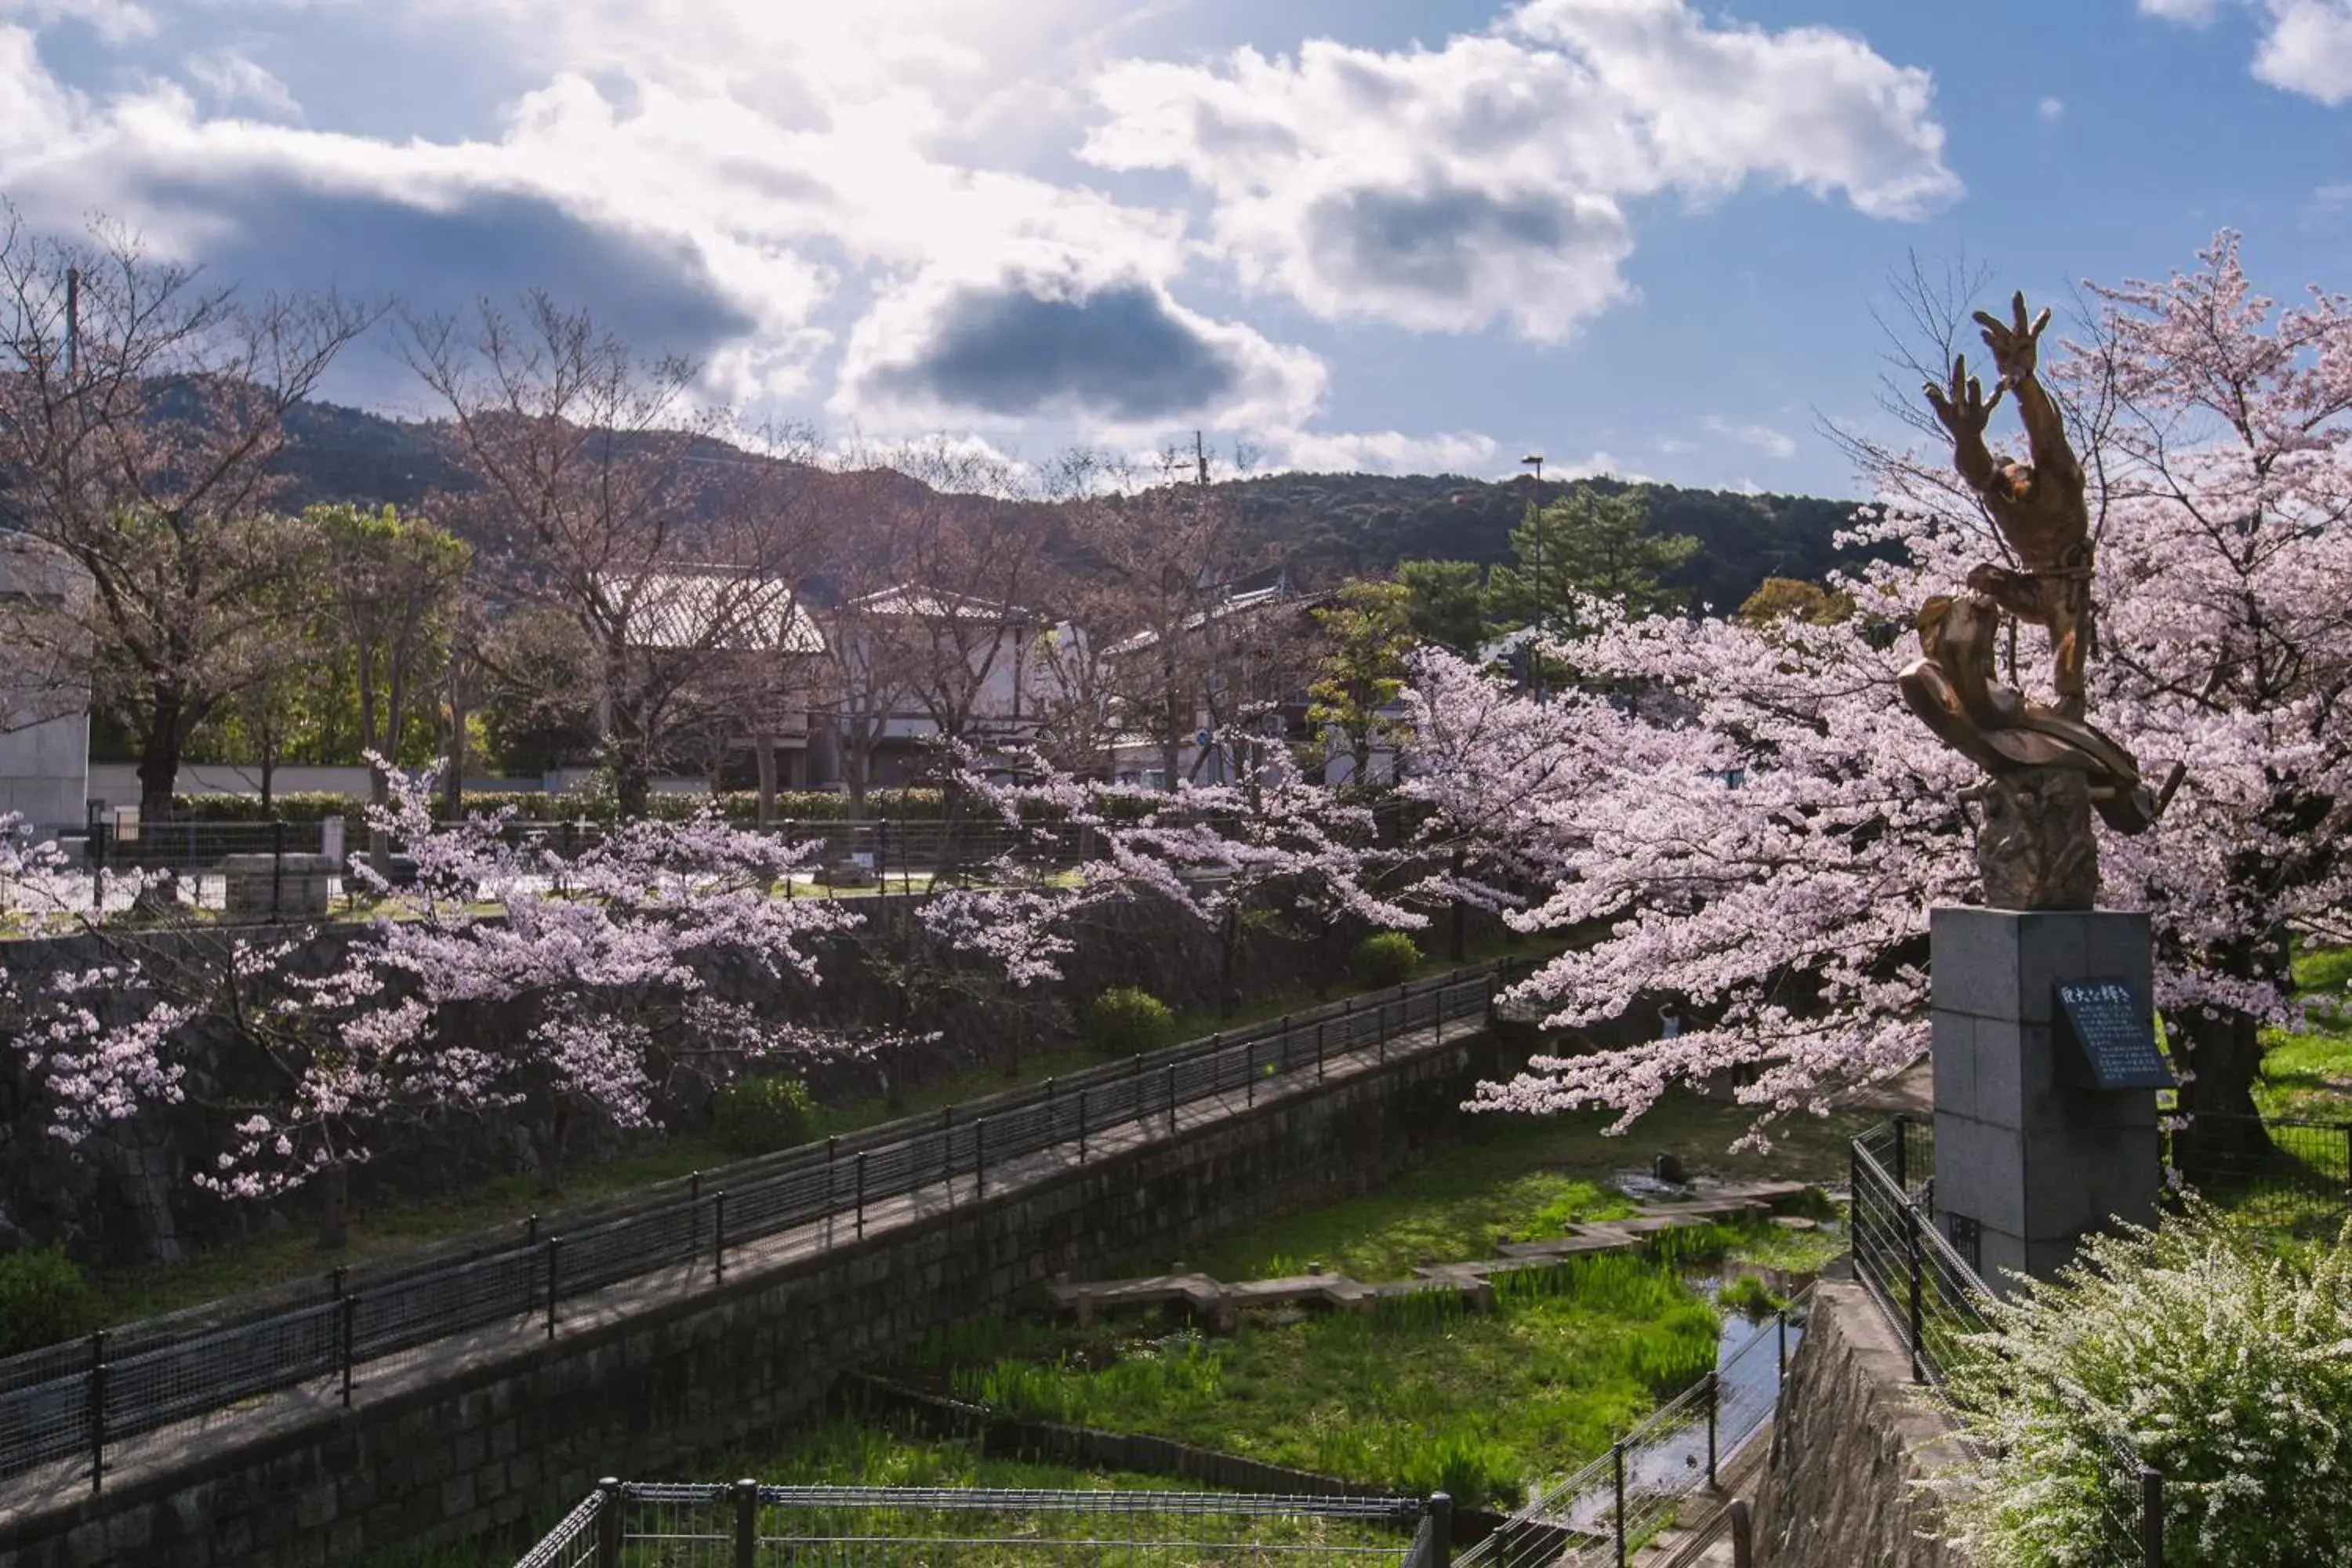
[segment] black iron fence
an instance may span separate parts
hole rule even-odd
[[[1149,1564],[1252,1563],[1444,1568],[1450,1560],[1451,1505],[1446,1496],[1352,1499],[1189,1492],[845,1487],[626,1483],[608,1479],[518,1563],[517,1568],[608,1568],[659,1563],[666,1568],[760,1568],[761,1564],[818,1563],[847,1568],[953,1562],[979,1568],[1043,1562]]]
[[[1040,868],[1069,868],[1104,854],[1098,837],[1091,827],[1021,826],[990,816],[953,819],[932,817],[856,819],[775,820],[763,826],[737,824],[738,830],[817,847],[808,866],[811,874],[853,865],[879,876],[919,878],[945,868],[969,868],[1008,857]],[[568,860],[603,844],[612,825],[590,821],[543,822],[515,819],[499,825],[502,840]],[[364,843],[364,825],[356,830]]]
[[[631,1208],[560,1234],[527,1221],[524,1237],[436,1267],[356,1279],[341,1268],[296,1294],[240,1309],[236,1301],[112,1330],[0,1362],[0,1477],[79,1457],[99,1488],[113,1445],[272,1392],[318,1384],[347,1406],[399,1359],[455,1335],[499,1327],[558,1334],[566,1301],[623,1281],[681,1267],[722,1281],[733,1249],[791,1229],[823,1225],[823,1243],[860,1239],[886,1205],[916,1192],[942,1187],[949,1201],[979,1200],[1017,1176],[1013,1163],[1050,1150],[1080,1163],[1160,1129],[1176,1133],[1189,1111],[1323,1075],[1336,1059],[1368,1051],[1384,1060],[1392,1042],[1482,1023],[1503,977],[1496,964],[1399,987],[1057,1079],[690,1178]]]
[[[126,833],[102,821],[62,839],[89,878],[81,907],[102,915],[130,910],[140,889],[160,873],[170,874],[182,901],[257,920],[319,919],[333,912],[330,894],[357,899],[364,889],[341,868],[369,848],[368,828],[362,819],[148,822]],[[1030,827],[991,817],[951,820],[935,818],[782,821],[742,830],[814,847],[805,866],[780,889],[786,896],[870,889],[921,892],[978,876],[1010,862],[1041,876],[1068,870],[1107,853],[1098,834],[1087,827]],[[570,866],[607,840],[611,825],[589,821],[545,822],[513,818],[497,826],[497,837],[530,853],[545,889],[562,897]],[[397,836],[385,841],[387,876],[396,886],[414,874]],[[287,858],[327,855],[336,862],[323,884],[312,889],[310,867],[288,868]],[[270,856],[270,868],[247,872],[244,886],[227,874],[233,857]]]
[[[739,830],[817,847],[808,869],[852,864],[875,871],[918,875],[943,866],[971,866],[1010,856],[1041,867],[1071,867],[1103,852],[1094,829],[1019,826],[992,816],[954,820],[941,818],[778,820],[760,827],[739,824]],[[103,822],[66,837],[79,840],[83,860],[94,868],[205,873],[234,855],[322,853],[334,849],[329,821],[340,824],[342,853],[353,855],[368,847],[369,829],[363,818],[293,821],[148,820],[127,833]],[[601,846],[613,830],[610,824],[590,821],[543,821],[510,818],[498,825],[495,835],[506,843],[567,861]],[[404,847],[396,836],[388,846],[394,854]]]
[[[2200,1114],[2192,1126],[2168,1134],[2166,1162],[2177,1183],[2226,1206],[2254,1224],[2272,1229],[2332,1235],[2352,1213],[2352,1121],[2228,1117]]]
[[[1926,1128],[1900,1116],[1851,1142],[1849,1237],[1854,1274],[1907,1347],[1914,1380],[1939,1386],[1963,1356],[1984,1353],[1970,1340],[1988,1331],[1987,1306],[1994,1299],[1972,1263],[1934,1223],[1931,1142]],[[2123,1568],[2162,1568],[2163,1481],[2161,1475],[2122,1442],[2110,1439],[2104,1456],[2098,1560]]]
[[[1572,1475],[1532,1490],[1525,1503],[1455,1560],[1465,1568],[1624,1568],[1641,1551],[1664,1537],[1695,1500],[1711,1500],[1722,1494],[1721,1476],[1773,1416],[1790,1356],[1801,1338],[1810,1302],[1810,1287],[1772,1316],[1757,1321],[1705,1377],[1626,1433],[1605,1453]]]

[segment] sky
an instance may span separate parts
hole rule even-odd
[[[2221,227],[2242,231],[2249,272],[2273,296],[2343,284],[2352,212],[2352,0],[0,0],[0,192],[33,228],[72,231],[99,215],[132,227],[152,251],[252,289],[328,289],[432,316],[543,288],[645,351],[690,355],[706,395],[753,420],[808,421],[837,446],[950,436],[1032,464],[1076,444],[1139,455],[1193,438],[1275,468],[1506,476],[1540,451],[1549,475],[1601,472],[1692,486],[1850,496],[1856,482],[1827,426],[1881,436],[1896,277],[1983,272],[1985,306],[2018,289],[2066,312],[2082,285],[2189,270]],[[385,333],[347,353],[327,390],[336,399],[415,417],[436,412]]]

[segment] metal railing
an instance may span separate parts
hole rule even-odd
[[[1962,1357],[1974,1353],[1969,1338],[1988,1331],[1986,1309],[1994,1297],[1971,1263],[1934,1225],[1932,1180],[1916,1174],[1932,1167],[1932,1149],[1924,1129],[1900,1116],[1851,1142],[1849,1232],[1854,1275],[1906,1343],[1915,1381],[1940,1386]],[[2121,1440],[2110,1436],[2103,1460],[2099,1559],[2121,1568],[2162,1568],[2163,1477]]]
[[[87,1459],[93,1490],[102,1483],[110,1447],[134,1436],[273,1392],[318,1383],[346,1406],[395,1362],[450,1336],[502,1326],[558,1335],[566,1300],[667,1268],[705,1268],[713,1288],[744,1243],[820,1224],[822,1246],[861,1240],[883,1204],[927,1189],[944,1186],[949,1202],[976,1201],[1000,1189],[1013,1162],[1053,1149],[1082,1164],[1114,1144],[1179,1129],[1186,1109],[1237,1095],[1246,1106],[1278,1084],[1322,1078],[1333,1060],[1369,1050],[1384,1061],[1391,1042],[1486,1018],[1502,968],[1486,964],[1076,1074],[689,1178],[638,1206],[552,1235],[532,1215],[519,1244],[488,1245],[456,1262],[360,1279],[342,1269],[268,1303],[227,1301],[0,1361],[0,1478],[77,1456]]]
[[[1720,1494],[1722,1475],[1773,1416],[1790,1353],[1801,1339],[1811,1294],[1810,1286],[1720,1357],[1717,1367],[1613,1443],[1608,1451],[1565,1479],[1538,1488],[1501,1525],[1458,1556],[1462,1568],[1484,1564],[1498,1568],[1624,1568],[1641,1550],[1674,1525],[1685,1504],[1699,1494]]]
[[[2329,1238],[2352,1211],[2352,1122],[2221,1116],[2200,1112],[2189,1137],[2177,1131],[2168,1137],[2167,1163],[2180,1184],[2231,1209],[2251,1223],[2267,1229],[2322,1233]]]
[[[1449,1499],[1301,1497],[1167,1491],[1099,1491],[792,1486],[625,1483],[609,1478],[519,1562],[516,1568],[609,1568],[658,1563],[666,1568],[755,1568],[768,1563],[818,1563],[849,1568],[890,1564],[1135,1563],[1392,1564],[1397,1568],[1447,1568],[1451,1530]]]
[[[1927,1129],[1899,1116],[1851,1142],[1849,1180],[1850,1200],[1849,1236],[1855,1272],[1906,1343],[1915,1381],[1938,1384],[1969,1337],[1988,1330],[1983,1307],[1992,1297],[1973,1265],[1932,1221],[1932,1150]]]

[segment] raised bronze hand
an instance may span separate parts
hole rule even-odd
[[[1939,388],[1931,381],[1923,385],[1926,395],[1937,418],[1957,440],[1980,442],[1990,416],[2003,395],[2003,387],[1997,384],[1990,399],[1984,397],[1979,379],[1968,375],[1965,356],[1955,357],[1948,388]]]
[[[2029,324],[2025,297],[2019,290],[2012,298],[2013,321],[2005,323],[1986,311],[1974,312],[1973,319],[1982,328],[1981,337],[1993,355],[2003,386],[2019,387],[2034,374],[2038,358],[2038,338],[2051,320],[2052,312],[2046,306]]]

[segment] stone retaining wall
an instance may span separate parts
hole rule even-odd
[[[0,1515],[0,1568],[309,1568],[359,1552],[543,1529],[604,1476],[698,1479],[720,1452],[759,1440],[816,1405],[844,1372],[873,1363],[942,1325],[1035,1292],[1057,1272],[1092,1272],[1124,1256],[1175,1257],[1190,1241],[1285,1208],[1330,1201],[1393,1175],[1416,1146],[1448,1135],[1475,1081],[1509,1070],[1491,1035],[1469,1035],[1351,1069],[1328,1085],[1291,1085],[1211,1124],[1059,1169],[1021,1185],[782,1262],[730,1261],[724,1287],[647,1287],[614,1304],[569,1309],[558,1336],[502,1332],[474,1350],[369,1381],[352,1409],[279,1399],[229,1434],[185,1442],[175,1456],[131,1460],[92,1498],[86,1475],[56,1479],[53,1496]]]
[[[1811,1316],[1781,1390],[1769,1468],[1758,1491],[1755,1534],[1759,1568],[1971,1568],[1973,1560],[1931,1536],[1932,1512],[1914,1491],[1914,1482],[1967,1462],[1950,1421],[1929,1405],[1911,1379],[1908,1353],[1859,1283],[1824,1281],[1816,1288]]]

